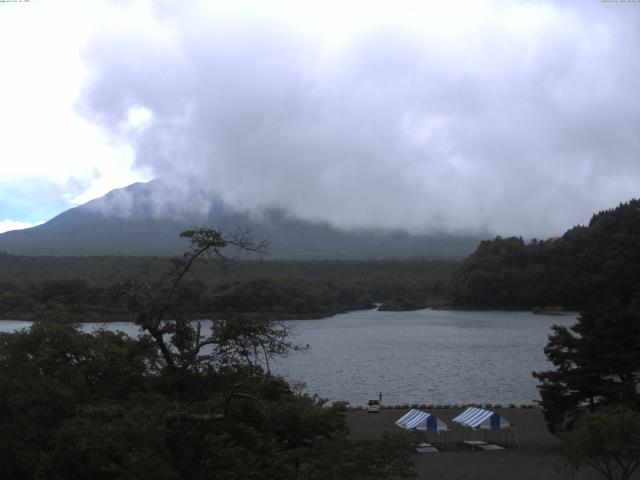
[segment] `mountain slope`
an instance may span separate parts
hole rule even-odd
[[[306,222],[288,217],[284,211],[267,210],[258,215],[235,210],[218,199],[211,200],[205,207],[195,202],[193,211],[185,211],[180,205],[158,202],[162,195],[162,185],[155,181],[146,184],[140,183],[113,191],[103,197],[64,212],[44,224],[32,228],[0,234],[0,251],[17,254],[38,255],[173,255],[183,250],[185,243],[177,236],[181,230],[198,225],[209,225],[228,231],[239,228],[251,230],[256,238],[267,239],[271,242],[271,259],[391,259],[408,258],[459,259],[469,254],[479,243],[480,237],[440,235],[409,235],[405,233],[373,230],[352,232],[338,230],[327,224]]]

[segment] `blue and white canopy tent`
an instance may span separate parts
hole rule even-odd
[[[470,429],[474,432],[483,431],[486,439],[488,432],[497,432],[499,438],[501,432],[505,433],[505,443],[506,441],[507,433],[511,432],[516,445],[519,447],[515,426],[506,419],[497,413],[489,410],[473,407],[469,407],[453,419],[453,422],[458,423]]]
[[[470,407],[453,419],[454,422],[459,423],[470,428],[479,429],[483,429],[498,430],[512,427],[511,423],[497,413],[480,408]]]
[[[412,409],[394,423],[398,426],[405,429],[411,429],[434,432],[441,431],[445,431],[449,430],[447,424],[430,413],[414,409]]]
[[[430,413],[414,409],[412,409],[395,422],[396,426],[404,429],[421,431],[426,432],[428,436],[435,435],[438,441],[441,441],[441,434],[450,431],[446,423]]]

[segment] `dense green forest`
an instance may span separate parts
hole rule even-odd
[[[388,309],[420,308],[443,300],[446,283],[458,263],[438,261],[257,261],[242,260],[228,265],[225,269],[199,264],[194,266],[193,273],[181,287],[181,294],[185,300],[185,307],[204,316],[257,313],[279,319],[320,317],[349,310],[372,308],[374,302],[386,304]],[[0,254],[0,318],[17,319],[43,319],[69,321],[123,319],[127,311],[110,301],[109,287],[129,278],[152,278],[162,274],[169,264],[168,258],[114,257],[31,257]]]
[[[381,309],[405,310],[429,307],[513,308],[517,309],[560,308],[576,310],[601,301],[613,294],[624,302],[640,291],[640,201],[633,200],[616,208],[595,214],[587,226],[576,226],[557,239],[525,241],[522,237],[497,238],[481,242],[476,251],[461,263],[442,261],[290,261],[240,260],[225,270],[198,264],[189,279],[180,288],[192,311],[204,315],[265,314],[273,318],[311,318],[330,315],[348,310],[372,308],[373,303],[383,303]],[[89,320],[122,319],[126,312],[110,302],[108,292],[109,286],[131,277],[143,278],[160,275],[169,263],[165,257],[27,257],[0,253],[0,318]],[[110,307],[106,313],[105,300]]]
[[[207,257],[222,258],[227,241],[213,229],[200,229],[186,233],[192,245],[183,258],[176,259],[163,275],[125,280],[109,290],[110,299],[126,309],[143,333],[135,338],[104,330],[84,334],[71,325],[41,321],[24,330],[0,335],[0,467],[3,477],[17,480],[54,479],[172,479],[280,479],[402,479],[414,476],[408,454],[416,436],[400,433],[369,441],[351,439],[343,414],[344,404],[327,405],[322,399],[299,392],[269,371],[270,359],[302,348],[289,340],[289,326],[261,317],[237,317],[213,320],[206,330],[189,312],[190,300],[183,290],[196,259]],[[252,242],[242,242],[243,248],[253,251]],[[75,292],[80,285],[69,281]]]
[[[593,216],[588,226],[575,226],[558,239],[525,241],[520,237],[501,238],[482,242],[476,251],[465,260],[455,272],[449,286],[449,298],[455,307],[479,307],[528,308],[559,306],[568,309],[580,309],[592,303],[597,303],[613,295],[625,304],[640,292],[640,200],[632,200],[613,209],[600,212]]]

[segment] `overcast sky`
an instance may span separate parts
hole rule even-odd
[[[193,202],[186,191],[207,192],[243,209],[281,208],[300,218],[329,222],[341,228],[400,228],[412,232],[486,232],[541,237],[558,235],[575,224],[588,222],[592,213],[640,195],[640,3],[591,1],[424,1],[223,2],[139,1],[34,1],[0,4],[0,231],[41,222],[66,209],[134,182],[160,177],[176,185],[179,195],[160,198],[159,203]]]

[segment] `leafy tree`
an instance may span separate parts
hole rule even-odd
[[[292,390],[286,381],[269,373],[268,360],[295,347],[287,338],[288,331],[259,317],[236,317],[213,323],[210,333],[202,333],[202,325],[194,320],[187,304],[194,298],[179,295],[195,262],[210,255],[214,261],[227,262],[222,250],[229,245],[252,251],[260,247],[243,236],[236,242],[208,228],[184,232],[192,247],[166,277],[118,284],[112,291],[129,307],[145,333],[134,339],[124,334],[101,331],[86,334],[69,325],[37,322],[28,330],[0,335],[0,471],[10,479],[190,479],[270,479],[286,480],[331,478],[390,479],[408,478],[413,473],[406,446],[407,438],[384,438],[374,441],[355,441],[349,437],[341,403],[328,406],[323,400]]]
[[[71,326],[37,322],[29,330],[0,334],[0,448],[0,470],[10,478],[32,478],[35,470],[59,444],[58,437],[73,419],[79,416],[87,404],[119,405],[119,409],[127,408],[130,397],[137,397],[140,402],[151,392],[150,381],[156,373],[157,358],[153,346],[142,340],[136,341],[120,333],[101,331],[92,334],[82,333]]]
[[[323,453],[319,455],[310,450],[307,456],[313,456],[301,467],[298,478],[306,480],[319,480],[330,479],[335,480],[370,479],[400,480],[415,476],[412,464],[406,452],[412,451],[416,440],[406,432],[392,434],[384,434],[380,439],[372,440],[349,441],[343,437],[336,442],[327,441],[320,445],[318,450]],[[404,459],[403,463],[398,461]]]
[[[185,313],[190,311],[189,304],[180,294],[188,275],[196,263],[213,261],[222,267],[226,266],[230,260],[222,251],[228,248],[234,248],[239,251],[261,253],[265,252],[267,245],[263,242],[256,241],[248,232],[240,232],[236,235],[226,236],[218,230],[203,227],[182,232],[180,236],[189,240],[189,247],[182,258],[173,259],[173,268],[162,279],[152,281],[146,280],[132,281],[116,286],[114,290],[117,297],[124,297],[127,302],[127,309],[134,315],[134,321],[155,343],[168,369],[189,369],[197,366],[197,362],[206,358],[199,355],[203,348],[216,343],[216,338],[202,336],[201,324]]]
[[[571,432],[565,435],[564,467],[570,472],[575,473],[584,468],[592,468],[610,480],[628,480],[640,464],[640,412],[622,408],[609,408],[586,414],[580,418]]]

